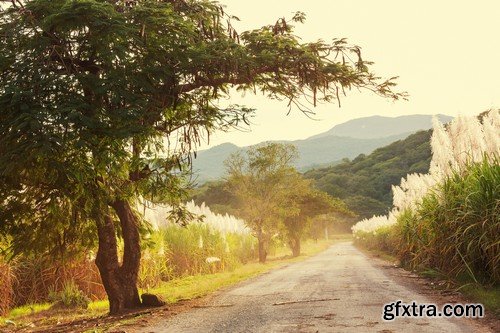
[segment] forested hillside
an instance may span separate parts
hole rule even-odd
[[[430,144],[431,130],[417,132],[403,140],[397,141],[387,146],[378,149],[368,156],[361,154],[352,161],[346,160],[339,164],[325,168],[311,170],[305,173],[305,177],[314,179],[317,187],[333,196],[343,199],[351,209],[362,217],[370,217],[375,214],[385,214],[392,205],[391,185],[399,184],[401,178],[410,173],[426,173],[429,169],[431,155]]]

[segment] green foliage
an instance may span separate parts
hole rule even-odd
[[[365,232],[357,231],[353,242],[360,245],[368,250],[381,251],[388,254],[395,255],[397,254],[397,246],[398,244],[397,239],[398,235],[394,230],[394,228],[388,227],[383,228],[379,228],[376,232]]]
[[[297,149],[292,145],[271,143],[250,148],[245,153],[239,152],[233,154],[225,161],[227,173],[227,188],[234,198],[235,207],[235,213],[246,221],[256,234],[259,239],[264,235],[268,238],[278,231],[280,217],[293,212],[287,208],[288,196],[291,191],[288,181],[294,179],[297,173],[291,165],[292,161],[297,157]]]
[[[237,214],[232,207],[236,207],[236,198],[229,190],[225,181],[221,180],[222,181],[213,181],[204,183],[202,186],[195,188],[191,190],[190,197],[198,206],[204,203],[214,212],[220,214],[225,214],[227,213],[232,215]]]
[[[294,244],[307,235],[307,232],[313,222],[315,217],[322,215],[326,215],[331,218],[333,214],[347,216],[352,216],[353,214],[347,207],[345,203],[339,199],[331,197],[329,194],[312,188],[311,184],[311,180],[306,180],[299,173],[287,180],[290,192],[287,195],[288,199],[286,205],[289,212],[283,219],[283,224],[290,243]]]
[[[251,148],[245,154],[241,152],[234,154],[225,162],[228,174],[226,188],[230,195],[226,202],[233,205],[233,213],[245,219],[254,232],[259,241],[261,256],[264,251],[260,248],[268,246],[272,239],[272,235],[282,233],[291,247],[295,255],[300,254],[300,239],[304,237],[313,217],[323,214],[335,212],[346,214],[352,214],[341,200],[332,197],[322,191],[314,190],[311,185],[311,181],[305,179],[291,166],[293,161],[297,156],[297,150],[293,145],[270,143]],[[223,184],[217,183],[205,190],[200,196],[221,192]],[[215,196],[209,199],[217,200]]]
[[[356,232],[356,242],[370,249],[380,250],[397,256],[404,265],[416,270],[437,272],[462,284],[472,283],[488,286],[497,286],[500,280],[500,244],[497,239],[500,232],[500,166],[498,158],[489,159],[485,158],[483,162],[470,164],[459,172],[455,172],[425,196],[416,209],[408,209],[398,214],[397,223],[393,226],[379,229],[373,233]]]
[[[231,25],[231,18],[218,3],[206,0],[171,1],[45,0],[12,1],[6,9],[0,8],[0,171],[0,234],[12,236],[9,256],[23,253],[55,256],[80,253],[84,248],[93,248],[99,240],[98,261],[103,280],[114,278],[115,283],[104,283],[110,297],[110,312],[117,313],[140,301],[129,284],[135,284],[140,262],[139,224],[131,209],[140,198],[180,207],[188,185],[185,177],[191,163],[192,154],[203,139],[217,130],[226,130],[246,121],[252,109],[238,105],[222,108],[216,105],[219,99],[228,95],[230,87],[251,92],[261,91],[270,98],[283,99],[304,112],[311,111],[298,100],[313,95],[312,102],[338,100],[339,93],[352,88],[362,88],[391,99],[405,98],[405,94],[393,92],[394,79],[381,80],[369,70],[370,62],[363,61],[359,47],[348,45],[345,40],[334,40],[332,44],[321,42],[303,43],[294,35],[293,22],[302,22],[305,15],[298,13],[289,22],[282,18],[275,24],[238,34]],[[117,256],[115,237],[122,237],[124,245],[122,261]],[[190,217],[178,208],[175,213],[180,219]],[[131,279],[117,279],[119,270]]]
[[[229,213],[244,218],[254,231],[257,237],[261,237],[263,241],[270,245],[272,234],[281,234],[281,238],[294,243],[300,242],[300,238],[305,237],[315,216],[337,213],[337,216],[330,215],[326,224],[322,222],[321,233],[334,220],[353,215],[344,202],[325,193],[312,188],[311,181],[303,178],[291,165],[297,154],[296,148],[291,145],[272,143],[251,148],[246,152],[238,152],[225,161],[228,175],[226,181],[209,182],[192,191],[192,198],[199,204],[204,202],[224,213]],[[315,238],[319,231],[315,229],[313,233]]]
[[[463,285],[460,289],[461,292],[479,303],[483,304],[488,312],[490,312],[496,317],[500,316],[500,286],[496,285],[491,287],[485,286],[475,283],[468,283],[470,281],[468,280],[466,285]]]
[[[83,293],[73,281],[67,281],[63,286],[62,291],[50,291],[48,298],[50,302],[54,303],[53,307],[57,307],[58,308],[62,307],[67,308],[82,308],[86,309],[90,301]]]
[[[339,164],[330,167],[308,171],[303,175],[307,178],[313,179],[317,188],[345,201],[350,209],[362,218],[368,218],[374,215],[382,215],[388,212],[389,207],[392,207],[392,197],[391,186],[399,184],[400,180],[409,173],[428,173],[431,155],[430,144],[430,131],[421,131],[406,138],[379,149],[367,156],[363,154],[351,161],[347,160]]]

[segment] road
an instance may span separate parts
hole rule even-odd
[[[363,254],[350,243],[345,242],[336,244],[320,254],[302,261],[268,273],[240,284],[209,299],[204,306],[188,310],[170,318],[162,320],[149,327],[142,328],[137,332],[317,332],[493,332],[485,326],[471,320],[435,318],[398,318],[391,322],[382,320],[382,310],[384,304],[399,300],[409,303],[414,300],[420,303],[434,303],[438,299],[419,291],[417,287],[390,274],[372,259]]]

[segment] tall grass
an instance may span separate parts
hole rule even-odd
[[[12,299],[13,293],[12,282],[12,275],[10,267],[7,263],[3,261],[0,256],[0,316],[5,315],[9,311]]]
[[[421,204],[414,210],[408,210],[399,216],[395,231],[399,235],[398,249],[400,257],[411,267],[431,267],[453,277],[467,276],[471,281],[491,284],[498,283],[500,278],[500,166],[498,158],[488,159],[484,158],[483,162],[470,164],[463,172],[454,172],[433,190],[424,197]]]
[[[389,251],[397,254],[402,262],[413,268],[419,268],[436,270],[460,281],[471,281],[476,283],[498,285],[500,278],[500,242],[498,238],[500,232],[500,110],[491,110],[478,117],[458,117],[445,126],[434,120],[434,129],[431,141],[433,155],[429,175],[413,174],[403,178],[400,185],[393,187],[394,207],[387,218],[375,217],[360,222],[351,229],[359,243],[386,249],[393,247]]]
[[[140,268],[138,286],[143,290],[148,290],[156,288],[165,282],[190,275],[211,274],[224,271],[229,271],[257,257],[255,238],[249,234],[233,233],[226,233],[213,229],[207,224],[194,223],[183,227],[171,224],[153,232],[144,244]],[[11,308],[29,304],[42,303],[50,301],[53,295],[64,293],[70,284],[75,295],[80,294],[92,300],[105,299],[105,294],[97,268],[91,257],[87,255],[66,262],[54,261],[43,256],[22,256],[9,263],[3,262],[0,256],[0,315],[6,315]]]
[[[234,220],[227,216],[215,216],[220,220],[218,224],[210,223],[191,223],[184,227],[165,222],[161,228],[152,232],[143,244],[138,286],[144,291],[159,287],[163,282],[190,275],[209,274],[231,270],[238,266],[256,258],[256,239],[237,225]],[[91,300],[104,299],[106,295],[91,251],[86,255],[63,262],[43,255],[35,256],[21,256],[8,263],[4,262],[0,256],[0,315],[5,315],[11,308],[29,304],[49,302],[52,296],[61,294],[71,285],[75,295],[80,293]],[[230,228],[226,227],[225,222]]]
[[[233,268],[238,265],[246,262],[251,259],[255,258],[255,238],[247,234],[225,233],[214,230],[207,226],[202,224],[191,224],[185,227],[181,227],[174,225],[169,226],[159,231],[164,239],[165,255],[167,263],[171,269],[171,278],[188,275],[211,273]]]
[[[500,279],[500,162],[497,156],[478,163],[470,163],[460,171],[454,171],[418,201],[419,203],[402,211],[397,215],[395,224],[366,226],[369,221],[360,224],[357,228],[353,228],[356,242],[369,249],[381,250],[397,256],[405,266],[421,271],[431,269],[451,278],[464,282],[473,282],[485,285],[498,285]]]
[[[99,299],[105,296],[104,288],[101,283],[97,268],[94,263],[85,256],[63,261],[56,260],[43,255],[37,256],[21,256],[9,263],[14,278],[12,284],[14,292],[11,302],[13,306],[43,302],[47,301],[49,293],[62,291],[67,283],[71,282],[76,284],[81,291],[91,299]]]

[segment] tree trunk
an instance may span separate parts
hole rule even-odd
[[[139,307],[141,304],[137,288],[137,282],[141,255],[140,246],[140,238],[138,226],[138,221],[133,212],[128,202],[123,200],[117,200],[111,204],[119,218],[121,226],[124,245],[123,263],[119,265],[116,236],[116,232],[112,218],[108,214],[98,226],[99,247],[96,258],[96,264],[100,272],[101,278],[110,303],[110,314],[117,314],[126,310]]]
[[[115,229],[112,218],[108,215],[101,221],[97,225],[99,246],[98,249],[95,262],[99,270],[102,282],[109,299],[110,307],[110,314],[115,314],[123,311],[125,307],[124,302],[124,297],[121,286],[122,284],[119,275],[119,268],[116,237]]]
[[[297,257],[300,255],[301,251],[301,244],[300,237],[293,237],[290,242],[291,247],[292,251],[292,255],[293,257]]]
[[[265,241],[265,237],[263,232],[262,229],[259,229],[257,237],[258,239],[258,244],[259,258],[259,262],[261,263],[265,263],[267,258],[267,254]]]
[[[140,244],[139,223],[138,219],[134,214],[128,202],[123,200],[117,200],[112,205],[119,217],[122,231],[122,235],[124,242],[124,248],[123,261],[120,268],[120,272],[123,283],[123,292],[125,296],[125,308],[134,308],[140,306],[141,302],[139,296],[137,286],[138,275],[140,266],[141,252]]]

